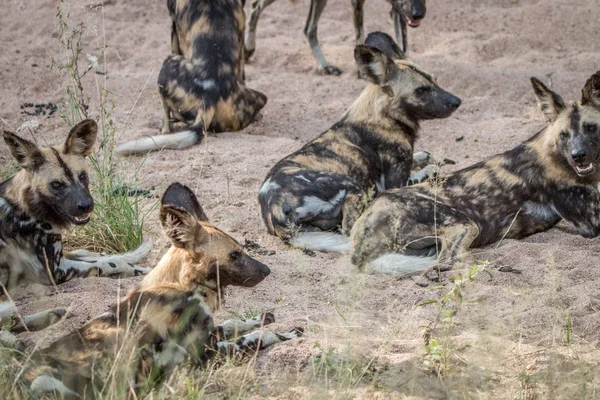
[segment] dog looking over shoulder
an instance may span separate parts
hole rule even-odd
[[[295,152],[278,162],[268,174],[259,192],[259,200],[263,220],[269,232],[296,247],[327,251],[349,250],[348,233],[375,193],[407,185],[413,165],[413,149],[422,120],[448,117],[461,105],[460,99],[441,88],[433,77],[405,58],[401,50],[389,35],[375,31],[366,38],[365,45],[356,46],[354,54],[361,74],[370,83],[341,119],[328,130]],[[427,174],[421,173],[417,181],[425,179]],[[340,228],[342,235],[334,232]]]
[[[387,0],[392,6],[390,13],[393,23],[397,43],[401,45],[403,53],[408,55],[407,32],[407,26],[418,27],[426,13],[426,0]],[[304,31],[310,45],[312,53],[318,64],[318,72],[328,75],[339,75],[343,72],[338,68],[328,63],[321,49],[317,35],[317,30],[320,17],[327,4],[327,0],[311,0],[310,9]],[[258,21],[263,10],[276,0],[253,0],[252,9],[245,40],[245,52],[247,60],[254,53],[256,46],[256,34]],[[363,18],[363,8],[365,0],[352,0],[354,26],[356,34],[356,45],[362,44],[364,39]]]
[[[91,152],[97,136],[97,123],[88,118],[74,126],[70,131],[63,146],[40,147],[12,132],[4,131],[4,140],[11,155],[22,168],[17,174],[0,184],[0,283],[4,291],[15,292],[20,284],[38,283],[48,285],[60,284],[75,277],[102,276],[122,277],[145,274],[150,270],[134,265],[150,251],[150,243],[145,243],[133,252],[119,255],[102,255],[81,250],[63,254],[62,231],[73,225],[83,225],[89,222],[94,203],[89,188],[88,165],[85,159]],[[42,329],[66,314],[64,309],[46,311],[24,319],[10,329],[16,332],[26,329],[33,330]],[[15,316],[16,311],[10,302],[0,303],[0,318]],[[14,339],[4,331],[2,338],[14,344]]]
[[[438,184],[425,183],[405,188],[390,190],[380,196],[358,220],[351,233],[352,248],[351,252],[352,262],[361,269],[367,266],[377,271],[403,275],[424,271],[437,262],[447,263],[466,262],[469,247],[481,247],[505,238],[522,238],[551,228],[563,219],[571,223],[583,237],[592,238],[600,235],[600,172],[598,168],[600,160],[600,70],[588,79],[583,88],[580,101],[567,103],[535,77],[531,79],[537,102],[548,123],[544,129],[525,142],[511,150],[482,162],[443,177]]]
[[[210,223],[193,192],[183,184],[173,183],[166,191],[161,201],[160,220],[163,231],[172,245],[151,273],[119,303],[78,330],[54,342],[46,349],[35,352],[23,376],[33,394],[56,392],[67,398],[95,399],[110,389],[116,398],[125,398],[132,393],[142,395],[167,378],[171,371],[186,360],[199,365],[217,354],[249,353],[302,335],[302,328],[281,334],[259,331],[244,333],[275,321],[270,312],[247,320],[229,320],[215,327],[213,317],[227,286],[254,287],[269,275],[270,268],[247,254],[236,240]]]
[[[164,111],[164,120],[161,135],[131,141],[117,146],[116,151],[124,155],[136,154],[165,149],[183,149],[201,142],[207,131],[216,132],[239,131],[255,121],[260,111],[266,104],[267,98],[264,94],[246,87],[244,83],[244,55],[243,40],[245,17],[242,0],[168,0],[167,4],[172,21],[171,43],[173,55],[168,56],[163,63],[158,79],[158,88]],[[191,124],[187,130],[171,134],[172,119]]]

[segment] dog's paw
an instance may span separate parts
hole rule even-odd
[[[408,185],[412,185],[423,182],[430,179],[437,177],[440,171],[440,166],[433,164],[426,166],[420,170],[416,172],[411,175],[408,181]]]
[[[342,70],[332,65],[327,65],[324,67],[319,69],[319,73],[325,75],[331,75],[338,76],[342,74]]]
[[[303,336],[304,330],[304,329],[300,327],[296,327],[294,328],[288,332],[282,334],[278,334],[279,338],[283,341],[285,341],[295,339]]]
[[[261,315],[261,321],[263,322],[263,326],[265,326],[271,324],[275,322],[275,319],[274,314],[270,313],[271,312],[266,312]]]

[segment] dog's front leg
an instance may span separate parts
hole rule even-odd
[[[265,313],[246,320],[228,320],[224,322],[216,327],[216,333],[219,340],[229,340],[238,337],[247,332],[275,322],[275,319],[273,313]]]
[[[280,334],[279,333],[259,331],[254,331],[246,334],[241,337],[235,342],[229,342],[223,341],[216,343],[217,351],[221,354],[232,356],[241,353],[250,354],[256,351],[261,350],[281,342],[297,338],[302,336],[303,332],[302,328],[297,327],[288,332]]]

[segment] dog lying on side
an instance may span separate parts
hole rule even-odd
[[[425,270],[436,262],[435,258],[419,258],[414,256],[435,256],[441,262],[459,262],[466,259],[469,247],[481,247],[505,238],[521,238],[549,229],[563,219],[571,223],[583,237],[592,238],[600,235],[600,171],[598,167],[600,156],[600,70],[588,79],[583,89],[581,101],[567,103],[536,78],[531,79],[538,104],[549,125],[525,142],[511,150],[444,177],[438,184],[426,183],[399,189],[390,190],[380,196],[356,223],[351,233],[352,247],[352,262],[361,269],[368,265],[380,271],[401,275]]]
[[[246,87],[244,83],[244,55],[243,40],[245,17],[242,0],[168,0],[167,4],[172,21],[171,43],[173,55],[168,56],[162,66],[158,79],[158,88],[164,111],[164,121],[161,135],[131,141],[117,146],[116,152],[125,155],[136,154],[163,149],[183,149],[201,142],[207,131],[216,132],[239,131],[255,121],[260,111],[266,104],[267,98],[264,94]],[[172,117],[177,121],[189,123],[189,129],[171,135]]]
[[[12,292],[21,284],[38,283],[48,285],[60,284],[75,277],[100,276],[124,277],[145,274],[150,270],[134,265],[150,251],[150,243],[146,243],[133,252],[119,255],[102,255],[81,250],[70,253],[63,253],[61,232],[71,226],[87,224],[94,207],[94,202],[89,190],[88,166],[85,158],[90,155],[97,136],[97,123],[89,119],[81,122],[72,128],[63,146],[41,147],[9,131],[4,131],[4,140],[11,155],[22,168],[16,175],[0,184],[0,283],[4,292]],[[64,309],[46,311],[23,319],[11,327],[13,331],[42,329],[66,314]],[[0,304],[0,318],[5,320],[14,316],[16,311],[11,303],[4,302]],[[0,335],[0,341],[10,345],[16,345],[16,339],[5,330]]]
[[[56,392],[67,398],[93,399],[110,392],[115,398],[125,398],[132,393],[143,395],[165,379],[174,368],[187,360],[200,365],[217,354],[230,354],[250,352],[301,336],[301,327],[284,334],[259,331],[244,333],[275,321],[270,312],[248,320],[231,321],[215,326],[213,316],[228,285],[253,287],[269,275],[270,268],[246,254],[241,245],[230,236],[210,223],[193,192],[183,184],[173,183],[166,191],[161,201],[160,220],[163,232],[173,244],[150,274],[119,303],[78,330],[58,340],[46,349],[33,354],[23,376],[34,394]]]
[[[407,24],[412,27],[418,27],[426,13],[426,0],[387,0],[392,6],[390,13],[393,23],[397,43],[401,44],[403,53],[408,55],[407,34]],[[310,10],[304,30],[306,36],[309,42],[313,55],[317,62],[319,72],[328,75],[339,75],[343,72],[338,68],[328,63],[319,45],[317,34],[318,23],[322,12],[327,4],[327,0],[311,0]],[[247,60],[254,53],[256,46],[256,31],[261,12],[276,0],[254,0],[245,39],[245,52]],[[364,0],[352,0],[354,26],[356,34],[356,45],[362,44],[364,39],[363,18],[363,12]]]
[[[259,201],[264,222],[270,233],[295,246],[314,250],[335,251],[348,248],[348,239],[334,232],[321,232],[341,229],[342,235],[348,235],[353,225],[375,193],[407,185],[413,165],[413,147],[418,134],[420,120],[449,117],[461,104],[460,99],[439,87],[434,78],[406,59],[398,46],[389,35],[379,32],[369,34],[364,45],[357,46],[354,54],[360,73],[370,83],[340,120],[324,133],[300,149],[278,162],[268,174],[259,192]],[[421,174],[417,181],[425,179],[428,174]]]

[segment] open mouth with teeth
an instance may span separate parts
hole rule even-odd
[[[72,223],[76,225],[83,225],[89,222],[90,218],[90,213],[88,213],[78,216],[71,216],[70,218]]]
[[[585,164],[576,164],[575,167],[575,171],[576,171],[578,175],[582,176],[587,175],[591,173],[595,170],[593,163],[587,163]]]
[[[414,28],[418,27],[421,23],[422,19],[415,19],[417,20],[412,19],[407,16],[406,15],[406,19],[409,26]]]

